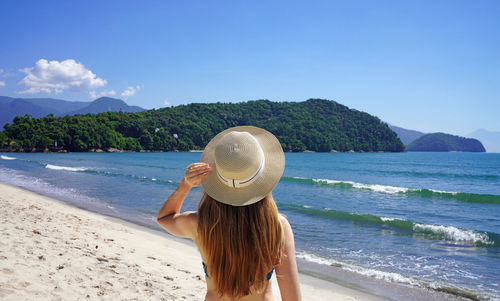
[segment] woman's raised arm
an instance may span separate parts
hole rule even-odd
[[[196,212],[190,211],[180,213],[181,206],[185,198],[188,194],[191,188],[201,185],[201,181],[209,175],[211,168],[207,163],[193,163],[186,168],[185,176],[177,188],[168,198],[158,213],[157,220],[158,224],[168,232],[176,236],[190,238],[194,238],[196,235]]]

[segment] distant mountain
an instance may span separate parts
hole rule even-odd
[[[426,134],[418,131],[406,129],[388,124],[391,130],[392,130],[397,134],[398,138],[402,141],[405,146],[409,145],[410,143]]]
[[[0,96],[0,104],[5,104],[10,102],[14,99],[13,98],[5,96]]]
[[[57,99],[47,98],[35,98],[31,99],[23,99],[26,101],[39,106],[50,109],[54,115],[66,115],[67,112],[77,110],[84,107],[88,106],[91,102],[76,101],[69,101]]]
[[[80,114],[82,115],[92,113],[90,114],[94,114],[111,111],[114,112],[130,112],[134,113],[146,110],[137,106],[130,106],[126,104],[123,100],[106,97],[102,97],[95,100],[88,105],[78,110],[72,111],[64,115],[73,115]]]
[[[23,116],[27,114],[37,118],[46,116],[50,113],[59,116],[105,112],[109,111],[136,112],[144,111],[144,109],[136,106],[129,106],[122,100],[106,97],[99,98],[91,102],[73,101],[68,101],[59,99],[45,98],[15,98],[4,96],[0,96],[0,130],[2,130],[5,123],[12,123],[15,116]]]
[[[91,102],[73,101],[68,101],[59,99],[47,98],[15,98],[4,96],[0,96],[0,104],[14,104],[19,101],[26,102],[41,108],[48,109],[54,114],[56,115],[71,111],[77,110],[89,105]]]
[[[427,134],[419,138],[408,145],[406,149],[408,151],[438,152],[448,152],[452,151],[469,152],[485,152],[485,148],[479,140],[470,138],[466,138],[443,133],[434,133],[430,134]]]
[[[19,100],[8,102],[0,102],[0,127],[3,128],[4,123],[12,123],[13,118],[17,116],[23,116],[27,114],[37,118],[46,116],[52,112],[52,110],[36,105],[24,100],[20,99]]]
[[[500,153],[500,132],[496,131],[490,131],[483,129],[479,129],[465,136],[478,139],[483,143],[485,147],[487,152],[489,152]]]

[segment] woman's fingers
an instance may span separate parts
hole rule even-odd
[[[191,178],[194,177],[196,177],[202,175],[206,173],[208,173],[212,170],[208,168],[205,168],[207,169],[203,169],[194,171],[188,173],[187,176]]]
[[[187,172],[192,171],[194,171],[206,168],[210,168],[210,165],[206,163],[194,163],[190,165],[186,168],[186,170]]]
[[[185,179],[191,187],[192,186],[199,186],[202,180],[206,178],[210,173],[212,169],[209,164],[205,163],[198,162],[196,163],[190,164],[186,169]]]
[[[210,171],[207,172],[201,175],[201,180],[203,180],[209,176],[210,172]]]
[[[208,166],[198,167],[196,167],[192,169],[187,171],[186,174],[186,175],[190,176],[194,176],[211,170],[210,166],[206,165]]]
[[[199,162],[195,162],[197,163],[193,163],[188,166],[190,167],[205,166],[209,166],[209,164],[207,163]]]

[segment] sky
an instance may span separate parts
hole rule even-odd
[[[290,1],[18,1],[0,1],[0,95],[27,98],[48,97],[69,100],[90,101],[102,95],[124,99],[127,103],[149,109],[198,102],[237,102],[261,99],[276,101],[304,101],[310,98],[329,99],[376,116],[387,123],[424,132],[445,132],[463,136],[479,128],[500,132],[500,8],[500,1],[447,1],[441,0],[423,1]]]

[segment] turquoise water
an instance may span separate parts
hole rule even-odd
[[[486,299],[500,299],[500,161],[500,154],[472,153],[290,153],[286,155],[286,172],[273,193],[279,208],[290,220],[295,234],[298,259],[327,267],[333,266],[365,276],[408,285],[436,289],[464,290]],[[0,180],[67,201],[75,205],[155,227],[155,214],[183,176],[183,171],[188,164],[199,160],[201,153],[100,153],[42,154],[2,153],[0,163]],[[202,192],[196,188],[185,201],[183,209],[195,209]]]

